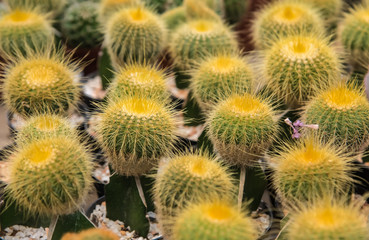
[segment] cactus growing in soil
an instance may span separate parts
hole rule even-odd
[[[325,197],[322,199],[316,200],[312,203],[307,204],[299,210],[292,211],[290,217],[290,222],[287,228],[287,240],[294,240],[296,239],[303,240],[317,239],[326,240],[336,239],[347,240],[355,239],[356,240],[364,240],[368,239],[369,233],[369,227],[367,223],[367,217],[361,212],[360,207],[357,203],[353,203],[347,204],[345,201],[328,199]]]
[[[23,6],[32,7],[36,7],[40,8],[43,12],[47,13],[51,12],[55,15],[59,14],[64,8],[67,2],[66,0],[6,0],[7,4],[9,5],[11,9],[15,9],[25,7]]]
[[[104,25],[108,21],[111,16],[113,16],[115,12],[123,8],[135,6],[141,3],[140,2],[139,0],[102,0],[100,1],[99,14],[99,22]]]
[[[111,99],[107,106],[103,107],[103,112],[98,115],[99,119],[97,126],[97,134],[100,141],[112,164],[112,168],[119,174],[129,176],[138,176],[146,173],[152,169],[157,163],[159,159],[169,153],[176,138],[175,134],[177,122],[174,117],[173,108],[160,98],[148,98],[137,95],[133,96],[127,95],[117,99]]]
[[[105,42],[110,55],[115,62],[119,65],[132,60],[141,62],[155,60],[165,47],[167,38],[167,32],[164,21],[156,14],[148,8],[141,6],[124,8],[115,13],[107,23],[105,34]]]
[[[291,107],[299,106],[311,96],[319,89],[325,89],[330,83],[340,79],[342,66],[337,53],[329,44],[327,39],[323,39],[317,36],[306,34],[298,34],[279,39],[270,49],[264,51],[265,56],[262,68],[266,78],[268,87],[278,98],[283,99],[285,104]]]
[[[169,93],[167,89],[166,83],[168,76],[165,71],[160,69],[156,66],[154,66],[147,64],[133,63],[131,64],[127,64],[119,69],[115,75],[115,77],[108,91],[109,96],[116,97],[121,97],[127,95],[137,95],[149,97],[159,97],[164,99],[164,100],[169,98]]]
[[[5,189],[8,197],[12,201],[22,210],[31,215],[51,216],[69,214],[77,210],[84,201],[92,182],[91,176],[92,172],[92,164],[90,155],[87,151],[85,146],[82,146],[77,139],[64,136],[51,137],[33,141],[28,144],[22,145],[9,156],[10,172],[9,182]]]
[[[164,235],[168,237],[172,236],[175,217],[191,203],[195,203],[208,198],[220,198],[230,200],[234,195],[235,186],[233,184],[232,179],[226,168],[220,164],[218,160],[209,157],[203,153],[189,153],[172,157],[166,165],[157,173],[154,186],[154,196],[160,224]]]
[[[177,67],[180,69],[185,70],[191,69],[195,64],[197,62],[207,55],[225,52],[233,52],[237,51],[237,43],[233,34],[228,27],[219,21],[199,19],[189,21],[176,29],[172,36],[172,40],[170,44],[170,51]]]
[[[223,159],[233,165],[244,166],[251,165],[262,156],[269,147],[278,132],[277,116],[275,111],[267,99],[248,93],[240,95],[233,95],[219,102],[210,114],[207,122],[209,130],[209,136],[216,150]]]
[[[91,229],[85,230],[77,234],[78,233],[68,233],[64,235],[63,236],[61,240],[119,240],[119,238],[116,234],[109,230],[98,228],[93,228]]]
[[[193,72],[190,87],[197,101],[203,109],[207,109],[213,106],[216,102],[233,94],[241,94],[246,92],[250,92],[253,84],[254,74],[251,66],[247,63],[246,59],[236,54],[216,54],[218,55],[208,57],[204,60],[199,62],[197,69]]]
[[[257,48],[262,49],[268,48],[274,42],[276,38],[288,36],[292,33],[309,32],[319,34],[324,33],[324,27],[323,22],[318,12],[310,4],[299,1],[288,0],[286,1],[276,1],[265,7],[257,13],[252,28],[252,36]]]
[[[27,57],[20,57],[12,59],[10,64],[5,71],[4,76],[5,80],[3,88],[4,100],[8,108],[12,111],[24,116],[35,114],[48,112],[62,114],[74,107],[79,97],[79,83],[75,81],[79,71],[78,66],[78,62],[71,62],[71,54],[65,55],[64,51],[60,50],[52,50],[50,49],[44,52],[30,51]]]
[[[369,104],[362,89],[357,88],[351,85],[347,85],[344,83],[338,83],[319,93],[304,107],[304,111],[302,113],[302,118],[304,122],[318,124],[319,128],[318,130],[321,134],[324,141],[329,141],[333,138],[336,145],[344,145],[350,153],[357,153],[366,146],[369,138]]]
[[[352,167],[350,160],[343,152],[343,149],[337,147],[330,143],[325,143],[317,136],[309,133],[306,137],[299,139],[297,143],[286,144],[278,153],[271,157],[270,164],[274,171],[273,180],[275,188],[285,204],[295,203],[297,201],[310,201],[327,193],[331,193],[335,195],[346,194],[353,181],[350,175]]]
[[[67,40],[70,45],[76,46],[80,44],[84,47],[88,48],[97,46],[101,41],[103,37],[102,33],[98,30],[99,24],[98,19],[98,10],[99,4],[87,1],[79,3],[75,3],[68,7],[61,22],[62,33]]]
[[[196,239],[207,240],[219,239],[226,240],[237,240],[241,239],[246,240],[256,240],[257,238],[256,230],[252,219],[248,217],[235,206],[226,202],[227,201],[213,199],[208,201],[204,201],[198,204],[193,204],[187,207],[176,219],[174,229],[173,239],[180,240]]]
[[[39,49],[52,42],[54,37],[52,27],[47,15],[43,14],[31,9],[14,9],[5,13],[0,16],[0,51],[4,57],[24,54],[28,48],[35,49]]]

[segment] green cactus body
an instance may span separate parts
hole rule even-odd
[[[252,85],[254,78],[251,66],[247,63],[245,59],[237,55],[221,54],[215,56],[211,56],[200,62],[198,67],[193,73],[191,81],[191,89],[197,101],[203,109],[210,109],[216,102],[225,98],[232,94],[240,94],[251,91]]]
[[[48,13],[52,12],[54,15],[58,15],[64,8],[67,2],[66,0],[6,0],[11,9],[15,9],[25,7],[29,7],[33,8],[37,7],[41,9],[43,12]]]
[[[360,208],[351,203],[349,204],[342,202],[323,199],[309,204],[301,210],[293,212],[293,210],[290,215],[290,222],[287,228],[287,240],[293,240],[297,239],[302,240],[309,240],[313,239],[326,240],[340,239],[341,240],[349,240],[353,239],[358,240],[367,240],[369,236],[369,227],[367,223],[367,218],[360,212]]]
[[[5,103],[10,110],[24,116],[48,112],[61,114],[65,113],[74,107],[79,97],[79,87],[77,82],[75,82],[78,72],[76,64],[69,62],[69,58],[60,55],[63,53],[55,53],[47,51],[46,53],[35,53],[26,58],[15,59],[12,65],[8,67],[5,73],[5,80],[3,88]]]
[[[163,21],[165,22],[166,26],[170,31],[174,31],[177,27],[186,22],[186,12],[184,7],[182,6],[180,6],[167,11],[162,16]]]
[[[150,97],[159,97],[165,99],[169,99],[169,93],[166,86],[167,76],[163,70],[161,70],[157,67],[145,64],[134,63],[126,65],[118,70],[112,83],[108,91],[110,96],[115,97],[120,97],[128,95],[136,95]]]
[[[106,45],[111,57],[119,65],[134,60],[140,62],[148,62],[156,59],[166,45],[167,31],[165,27],[165,24],[160,17],[150,10],[141,6],[137,7],[125,8],[114,14],[107,24],[105,36]]]
[[[71,126],[68,120],[60,116],[51,114],[41,114],[30,117],[18,132],[17,135],[17,145],[27,144],[47,137],[68,136],[78,136],[74,130]]]
[[[6,187],[6,191],[7,195],[10,199],[15,201],[16,205],[29,214],[34,215],[50,216],[69,214],[77,210],[85,199],[90,188],[91,184],[92,163],[89,154],[86,150],[85,146],[80,145],[79,141],[73,138],[65,137],[60,136],[34,141],[21,147],[11,154],[9,159],[10,167],[10,174],[9,183]]]
[[[110,102],[99,116],[100,120],[97,127],[97,131],[99,139],[105,151],[108,155],[114,170],[119,174],[129,176],[135,176],[145,174],[156,165],[159,159],[169,153],[175,138],[176,122],[173,116],[172,108],[168,106],[160,99],[151,98],[151,99],[138,96],[125,96]]]
[[[195,62],[197,62],[207,55],[227,52],[231,53],[237,51],[237,43],[233,34],[228,27],[218,21],[206,20],[199,19],[201,20],[192,20],[180,26],[172,35],[172,41],[170,44],[170,51],[177,67],[183,70],[188,70],[195,66]]]
[[[302,114],[302,118],[305,123],[319,124],[319,131],[325,141],[331,141],[333,138],[336,145],[340,146],[345,146],[348,151],[352,153],[357,153],[366,146],[369,139],[369,104],[362,90],[356,89],[354,87],[348,86],[342,83],[343,84],[336,85],[326,90],[321,92],[306,105]]]
[[[135,6],[139,4],[140,4],[140,0],[101,0],[99,10],[99,22],[104,26],[105,26],[111,16],[113,16],[115,12],[119,11],[120,9]]]
[[[253,33],[252,34],[256,47],[260,49],[267,49],[274,42],[276,38],[285,37],[292,33],[297,34],[302,32],[306,32],[319,34],[324,33],[324,27],[323,22],[318,12],[309,4],[301,2],[288,0],[286,1],[277,1],[267,6],[257,14],[254,22],[252,28]]]
[[[248,6],[250,1],[248,0],[227,0],[229,1],[224,1],[224,5],[226,18],[229,22],[233,24],[239,22],[243,16],[244,16],[248,8]]]
[[[277,117],[271,105],[260,97],[254,96],[250,94],[233,95],[226,99],[219,102],[218,104],[210,114],[208,120],[209,134],[210,138],[213,143],[216,150],[222,158],[232,165],[245,166],[251,165],[262,156],[269,147],[278,132],[278,127],[276,121]]]
[[[342,0],[304,0],[304,2],[309,3],[321,11],[321,15],[326,21],[329,24],[335,23],[337,21],[340,14],[343,9],[344,1]]]
[[[88,48],[98,46],[104,35],[99,31],[98,12],[99,3],[85,2],[77,3],[73,4],[67,9],[61,22],[62,33],[67,40],[70,45],[76,46],[80,44],[84,47]]]
[[[155,202],[161,228],[165,237],[172,237],[174,220],[178,213],[184,209],[191,203],[196,203],[204,199],[213,198],[231,199],[234,195],[234,187],[231,176],[223,166],[219,162],[204,155],[196,154],[187,154],[173,157],[169,161],[157,174],[154,186],[154,194]]]
[[[27,48],[36,49],[40,49],[45,46],[52,42],[54,37],[52,28],[50,23],[46,16],[37,12],[33,10],[12,10],[0,16],[0,51],[5,57],[10,56],[15,56],[26,53]]]
[[[221,17],[217,14],[211,6],[207,5],[207,2],[203,2],[194,0],[185,0],[183,5],[185,9],[186,13],[186,17],[188,20],[205,19],[222,22],[222,21]]]
[[[278,155],[272,156],[270,164],[274,171],[273,181],[276,189],[285,204],[288,204],[303,201],[310,201],[325,194],[330,193],[337,195],[346,194],[352,182],[350,175],[352,168],[350,161],[342,152],[342,150],[329,143],[322,142],[318,137],[312,136],[308,136],[293,144],[287,145],[278,152]]]
[[[174,235],[173,239],[180,240],[196,239],[207,240],[221,239],[224,240],[256,240],[257,238],[256,230],[251,218],[248,217],[243,213],[237,209],[237,207],[220,200],[212,200],[208,201],[204,201],[198,204],[192,204],[177,217],[174,229]]]
[[[119,240],[119,237],[114,233],[112,231],[100,228],[93,228],[91,229],[85,230],[79,233],[68,233],[63,236],[61,240]]]
[[[326,88],[329,83],[341,78],[341,64],[338,56],[332,47],[325,40],[314,36],[299,35],[283,38],[276,42],[270,49],[265,51],[265,56],[262,68],[266,77],[268,87],[279,99],[283,100],[286,105],[293,108],[301,106],[303,102],[308,100],[310,96],[313,96],[317,90]]]

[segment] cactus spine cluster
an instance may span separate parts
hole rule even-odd
[[[322,39],[316,36],[305,34],[298,34],[279,39],[270,49],[265,50],[265,59],[262,68],[267,80],[267,84],[270,89],[279,99],[283,99],[285,103],[291,107],[301,106],[303,102],[308,100],[310,96],[314,95],[317,90],[326,88],[329,83],[336,81],[340,79],[341,69],[341,64],[338,55],[330,45],[326,39]]]
[[[64,8],[67,2],[66,0],[6,0],[7,4],[9,5],[11,9],[15,9],[24,7],[25,6],[33,8],[37,7],[41,9],[43,12],[47,13],[51,12],[55,15],[59,14]]]
[[[211,56],[200,62],[198,67],[194,72],[191,81],[191,89],[198,103],[205,109],[212,107],[215,102],[227,97],[232,94],[240,94],[251,91],[254,78],[252,68],[246,61],[247,60],[238,55],[223,54],[219,54],[215,56]]]
[[[29,115],[48,112],[62,114],[66,112],[75,105],[79,97],[79,90],[78,83],[74,80],[77,78],[78,70],[77,63],[71,63],[70,56],[64,56],[64,51],[48,50],[48,51],[37,53],[32,51],[28,57],[22,57],[12,60],[13,62],[6,70],[4,75],[5,81],[3,88],[4,98],[6,104],[10,110],[24,116]]]
[[[16,10],[11,10],[0,16],[0,52],[5,56],[10,56],[19,55],[25,52],[28,48],[35,49],[39,49],[46,46],[51,42],[52,42],[54,37],[52,28],[47,16],[34,10],[28,9],[14,9]]]
[[[309,201],[322,196],[327,193],[331,193],[337,195],[346,193],[349,187],[352,183],[352,179],[349,174],[352,169],[350,161],[342,152],[342,150],[330,143],[324,143],[317,137],[313,135],[309,135],[295,143],[286,145],[277,153],[279,154],[271,157],[271,165],[274,171],[273,181],[276,189],[285,204],[293,203],[296,201]]]
[[[78,233],[68,233],[63,236],[61,240],[119,240],[119,237],[111,231],[109,230],[98,228],[94,228],[86,230],[85,230],[77,234]]]
[[[83,202],[87,194],[91,184],[92,163],[90,161],[90,156],[85,146],[82,146],[78,140],[70,137],[61,136],[59,137],[51,137],[33,141],[21,147],[11,154],[9,159],[10,163],[10,176],[9,183],[5,189],[11,201],[13,201],[24,211],[32,215],[41,215],[45,216],[69,214],[78,209]]]
[[[76,46],[80,44],[84,47],[95,47],[99,44],[103,37],[102,33],[99,30],[98,14],[98,10],[99,4],[94,2],[84,1],[86,2],[76,3],[68,7],[61,22],[62,33],[67,40],[72,46]]]
[[[252,36],[257,48],[262,49],[267,49],[276,38],[288,36],[292,33],[297,34],[301,32],[307,32],[319,34],[324,32],[324,27],[323,22],[319,14],[310,4],[297,1],[292,1],[288,0],[286,1],[275,1],[261,10],[256,16],[252,28]]]
[[[196,239],[207,240],[219,239],[226,240],[237,240],[241,239],[248,240],[253,240],[257,239],[256,231],[252,219],[246,216],[237,207],[222,200],[214,200],[204,201],[198,204],[192,204],[177,217],[174,229],[173,239],[180,240]]]
[[[111,100],[103,109],[103,112],[99,116],[100,119],[98,123],[97,130],[98,136],[103,147],[108,156],[114,170],[119,174],[129,176],[135,176],[144,174],[151,170],[162,156],[168,154],[172,147],[175,138],[176,121],[171,106],[165,105],[167,103],[161,99],[127,95],[115,100]]]
[[[326,90],[322,91],[305,106],[302,115],[303,121],[307,123],[319,124],[319,131],[325,141],[329,141],[333,139],[337,145],[346,147],[349,152],[356,153],[367,144],[369,137],[369,104],[362,90],[343,83],[338,83]]]
[[[196,203],[204,199],[213,197],[218,198],[229,199],[233,197],[234,187],[231,177],[226,168],[224,167],[215,159],[210,158],[204,154],[195,153],[176,156],[170,159],[168,163],[157,173],[154,189],[154,196],[160,224],[163,232],[166,237],[171,237],[173,232],[174,217],[190,203]]]
[[[154,60],[162,51],[165,46],[167,32],[164,21],[151,10],[142,6],[125,8],[124,8],[115,13],[107,23],[105,35],[105,42],[111,57],[117,63],[124,63],[132,60],[140,62]]]
[[[278,132],[278,127],[276,122],[277,118],[274,110],[265,98],[246,93],[242,95],[233,95],[219,102],[209,116],[207,124],[208,124],[210,138],[213,143],[216,150],[226,161],[233,165],[244,166],[250,165],[262,156],[269,147]]]

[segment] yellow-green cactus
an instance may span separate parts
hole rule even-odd
[[[119,240],[119,238],[116,234],[109,230],[98,228],[93,228],[91,229],[86,230],[79,232],[81,233],[68,233],[64,235],[63,236],[61,240]]]
[[[118,11],[123,8],[135,6],[139,4],[140,4],[140,0],[102,0],[100,1],[99,14],[99,20],[102,26],[103,26],[108,22],[110,17],[113,16],[116,11]]]
[[[43,12],[48,13],[53,13],[54,15],[58,15],[64,8],[67,2],[66,0],[6,0],[7,4],[13,9],[21,8],[26,7],[31,7],[35,8],[36,7],[40,8]]]

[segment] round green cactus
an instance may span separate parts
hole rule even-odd
[[[248,217],[233,205],[221,200],[213,199],[209,201],[204,201],[198,204],[192,204],[176,218],[174,229],[173,239],[180,240],[196,239],[207,240],[221,239],[224,240],[256,240],[257,238],[256,230],[252,219]]]
[[[34,141],[22,146],[10,155],[9,159],[10,167],[9,171],[10,173],[9,182],[5,189],[8,197],[12,201],[24,211],[32,215],[51,216],[69,214],[78,209],[85,199],[91,186],[92,163],[90,155],[77,139],[63,136],[58,137],[52,137]]]
[[[3,57],[12,56],[18,56],[25,53],[27,49],[40,49],[46,46],[53,41],[53,30],[47,16],[34,10],[12,10],[5,13],[0,16],[0,51],[3,55]]]
[[[119,240],[119,237],[114,233],[112,231],[100,228],[93,228],[86,230],[82,231],[79,233],[68,233],[64,235],[63,236],[61,240]]]
[[[133,60],[137,62],[150,62],[151,60],[155,60],[165,47],[167,31],[165,27],[165,24],[161,18],[149,9],[141,6],[136,7],[124,8],[114,14],[107,24],[106,28],[105,37],[106,45],[112,59],[119,65],[122,63]]]
[[[99,21],[104,27],[107,22],[108,22],[110,17],[114,15],[114,13],[123,8],[135,6],[139,4],[140,4],[140,0],[102,0],[100,1],[99,14]]]
[[[303,122],[317,124],[319,125],[319,131],[325,141],[331,141],[333,138],[336,145],[343,145],[352,153],[357,153],[366,146],[369,139],[369,104],[363,91],[352,86],[341,83],[333,86],[326,90],[322,91],[305,106],[302,115]]]
[[[226,168],[221,165],[217,159],[213,159],[204,154],[195,153],[193,154],[186,154],[172,157],[169,161],[157,174],[154,186],[154,195],[156,207],[162,231],[165,237],[172,237],[174,220],[178,213],[187,207],[191,203],[196,203],[204,199],[214,197],[216,198],[231,199],[234,195],[235,186],[233,184],[232,179]]]
[[[165,23],[167,28],[171,31],[174,31],[177,27],[186,22],[186,12],[184,7],[182,6],[171,9],[162,15],[162,18]]]
[[[232,94],[241,94],[246,92],[250,92],[253,84],[254,76],[252,68],[243,57],[238,55],[224,54],[219,54],[215,56],[211,56],[200,62],[197,68],[192,75],[191,83],[190,87],[197,101],[203,109],[209,109],[218,101]]]
[[[287,240],[293,240],[297,239],[302,240],[318,239],[325,240],[337,239],[344,240],[352,240],[350,239],[364,240],[368,239],[369,233],[369,227],[367,223],[367,217],[361,212],[360,207],[354,204],[348,204],[343,201],[335,200],[331,200],[323,198],[322,200],[315,200],[315,202],[307,205],[300,210],[291,212],[289,223],[287,230]]]
[[[29,56],[24,58],[14,59],[12,64],[6,69],[3,90],[5,103],[10,110],[24,116],[48,112],[61,114],[65,113],[74,107],[79,97],[79,84],[75,80],[79,71],[76,63],[72,63],[69,56],[63,56],[63,51],[50,50],[43,53],[30,52]]]
[[[251,165],[262,156],[269,147],[278,132],[278,127],[276,113],[269,102],[261,97],[246,93],[241,95],[233,95],[219,102],[210,114],[207,122],[209,130],[209,135],[214,147],[221,157],[232,165],[245,166]]]
[[[299,1],[288,0],[286,1],[276,1],[265,7],[256,15],[252,28],[252,36],[257,48],[262,49],[268,48],[276,40],[274,39],[287,36],[293,33],[308,32],[321,34],[324,33],[324,28],[323,21],[318,12],[310,4]]]
[[[350,174],[352,170],[352,166],[348,157],[343,154],[343,150],[330,143],[324,143],[317,137],[313,135],[308,135],[296,143],[286,145],[276,154],[271,157],[270,164],[274,171],[273,180],[275,188],[285,204],[287,204],[303,201],[310,201],[327,193],[331,193],[337,195],[346,194],[352,182]]]
[[[201,19],[199,20],[193,20],[181,25],[172,35],[172,40],[170,44],[170,51],[177,67],[183,70],[188,70],[194,67],[196,62],[197,62],[207,55],[228,52],[233,52],[237,51],[237,43],[233,34],[230,29],[220,22],[211,20],[205,20]]]
[[[43,12],[48,13],[52,13],[55,15],[59,14],[64,8],[67,2],[66,0],[6,0],[7,4],[9,5],[11,9],[15,9],[19,8],[28,7],[34,8],[36,7],[40,8]]]
[[[114,97],[121,97],[127,95],[137,95],[149,97],[159,97],[164,99],[168,99],[170,95],[166,85],[167,79],[168,77],[164,70],[159,69],[158,67],[146,64],[132,63],[133,64],[128,64],[118,70],[113,81],[108,90],[109,96]]]
[[[177,123],[173,115],[173,110],[171,106],[167,106],[162,99],[150,98],[138,96],[131,96],[127,95],[117,99],[111,100],[108,105],[104,107],[103,112],[98,115],[100,119],[98,123],[97,130],[98,137],[111,162],[113,169],[119,174],[129,176],[137,176],[148,172],[156,165],[159,159],[170,152],[175,139],[175,132]]]
[[[329,83],[341,78],[341,63],[338,55],[335,50],[331,47],[326,39],[322,39],[318,37],[305,34],[299,34],[283,38],[279,40],[269,49],[264,52],[265,56],[262,68],[266,78],[268,87],[279,99],[283,100],[286,105],[293,108],[297,106],[301,106],[303,102],[308,100],[310,96],[314,95],[317,90],[326,88]]]
[[[17,145],[27,144],[34,141],[48,137],[57,136],[77,136],[76,132],[72,127],[68,120],[60,116],[52,114],[38,114],[40,115],[31,116],[20,129],[17,134]]]
[[[76,46],[80,44],[84,47],[88,48],[97,46],[101,41],[104,35],[99,31],[98,14],[98,10],[99,4],[86,1],[85,2],[77,3],[73,4],[67,9],[61,22],[62,33],[67,40],[70,45]]]

